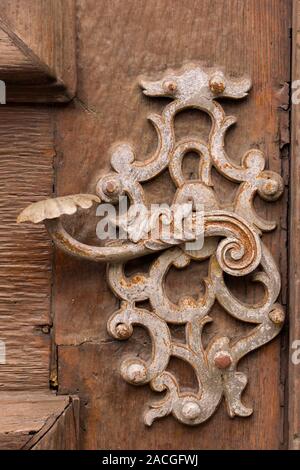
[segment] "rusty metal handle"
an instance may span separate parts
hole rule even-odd
[[[149,383],[154,391],[167,393],[162,400],[149,405],[144,417],[146,425],[151,425],[154,420],[170,414],[185,424],[194,425],[204,422],[214,413],[224,395],[230,416],[249,416],[253,411],[242,404],[241,395],[247,383],[247,375],[236,370],[239,360],[251,351],[265,344],[278,334],[284,322],[284,310],[276,301],[280,291],[280,275],[272,256],[261,240],[262,232],[275,229],[275,222],[265,220],[257,215],[252,204],[256,194],[268,201],[276,200],[282,193],[284,188],[282,178],[274,172],[265,170],[265,158],[262,152],[256,149],[249,150],[243,157],[240,166],[232,162],[225,151],[224,140],[227,129],[236,121],[232,115],[227,117],[217,98],[241,99],[247,95],[252,83],[246,78],[233,80],[218,69],[206,70],[196,64],[190,64],[177,71],[167,71],[162,78],[154,81],[143,79],[140,82],[144,95],[169,97],[173,100],[163,109],[162,113],[149,116],[158,136],[157,151],[145,162],[136,161],[134,150],[129,143],[115,145],[111,151],[112,172],[99,178],[95,189],[96,195],[80,194],[33,203],[20,214],[18,221],[44,222],[51,237],[57,246],[72,255],[100,262],[109,262],[108,281],[114,293],[120,300],[120,309],[113,314],[108,322],[108,332],[117,340],[126,340],[132,335],[134,325],[141,325],[147,329],[152,339],[152,356],[148,363],[138,358],[128,358],[121,364],[121,374],[127,382],[137,385]],[[78,241],[65,231],[59,218],[65,214],[74,214],[78,207],[86,209],[99,202],[117,204],[121,196],[127,196],[133,204],[141,204],[148,209],[142,183],[155,177],[167,167],[177,190],[173,204],[184,204],[191,199],[203,208],[203,226],[204,246],[196,250],[188,249],[184,242],[198,239],[197,220],[192,217],[191,232],[181,238],[174,228],[174,218],[169,220],[170,234],[167,240],[159,237],[153,238],[151,230],[157,222],[156,218],[143,229],[144,238],[128,231],[128,241],[102,247],[90,246]],[[171,267],[182,268],[188,265],[191,259],[199,261],[209,258],[209,273],[205,281],[206,291],[196,299],[186,296],[177,305],[167,295],[165,288],[165,277]],[[228,336],[214,338],[205,350],[201,338],[204,325],[211,320],[209,314],[216,299],[227,312],[240,321],[254,324],[253,332],[233,343]],[[197,139],[186,139],[176,142],[174,130],[174,116],[186,108],[195,108],[205,112],[211,117],[212,127],[207,143]],[[261,305],[248,305],[235,298],[224,282],[223,272],[238,277],[254,272],[254,281],[261,282],[265,290],[265,297]],[[171,355],[184,360],[192,366],[198,379],[198,389],[193,392],[182,392],[175,376],[166,371]],[[234,200],[225,207],[216,197],[211,177],[212,166],[226,178],[239,184],[239,189]],[[127,277],[124,273],[124,266],[127,260],[156,251],[157,257],[150,267],[148,273]],[[197,181],[185,180],[182,169],[183,158],[191,150],[199,155],[199,173]],[[169,324],[186,325],[186,344],[175,342],[171,337]],[[152,308],[140,308],[136,303],[148,299]],[[119,226],[123,223],[120,217]]]

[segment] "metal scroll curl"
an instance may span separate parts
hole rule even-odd
[[[253,411],[242,403],[241,396],[248,380],[245,374],[237,370],[239,359],[273,339],[281,330],[284,320],[284,309],[276,302],[280,291],[280,276],[272,255],[261,240],[262,232],[274,230],[276,222],[264,220],[256,214],[252,201],[256,195],[267,201],[275,201],[283,193],[283,182],[280,175],[265,169],[265,156],[257,149],[250,149],[243,157],[240,165],[234,163],[226,153],[224,139],[227,129],[236,122],[234,116],[227,116],[217,98],[241,99],[247,96],[251,83],[248,78],[232,79],[219,70],[203,68],[196,64],[189,64],[176,71],[168,69],[160,80],[140,80],[144,95],[172,98],[160,115],[155,114],[148,116],[157,133],[158,143],[155,153],[146,161],[136,161],[134,148],[128,143],[116,144],[111,151],[112,172],[100,178],[96,185],[95,194],[79,194],[40,201],[29,206],[18,216],[18,221],[44,222],[55,244],[70,255],[101,262],[108,262],[108,280],[113,292],[120,300],[120,308],[108,319],[108,333],[118,340],[128,340],[136,324],[146,328],[152,341],[152,356],[147,362],[136,357],[126,358],[121,365],[121,376],[129,383],[136,385],[149,384],[155,392],[166,392],[163,399],[148,405],[143,420],[150,426],[154,420],[170,414],[182,423],[196,425],[206,421],[216,410],[224,396],[229,416],[249,416]],[[168,239],[130,236],[127,243],[116,243],[105,246],[89,246],[75,239],[64,229],[60,217],[65,214],[74,214],[78,208],[88,209],[95,203],[108,202],[116,204],[122,195],[126,195],[132,204],[147,205],[142,183],[154,178],[167,168],[177,189],[173,204],[183,204],[191,198],[204,208],[203,226],[204,246],[196,251],[188,250],[184,242],[196,239],[197,222],[193,216],[188,237],[178,235],[175,230],[173,220],[168,221],[171,229]],[[165,287],[165,279],[170,267],[183,268],[192,260],[209,259],[209,272],[205,281],[205,293],[197,298],[184,297],[176,304],[168,297]],[[205,349],[202,342],[203,327],[212,320],[209,315],[215,301],[219,302],[228,314],[240,321],[253,325],[252,332],[234,342],[227,336],[213,338]],[[200,109],[211,117],[211,129],[207,143],[195,138],[176,141],[174,129],[174,119],[177,113],[188,108]],[[253,280],[261,283],[265,292],[263,301],[258,305],[245,304],[235,297],[224,282],[223,272],[240,277],[253,272]],[[197,390],[192,392],[182,391],[174,374],[166,371],[171,355],[188,363],[194,369],[198,384]],[[233,202],[224,207],[216,197],[211,176],[212,167],[227,179],[240,184]],[[124,274],[125,261],[154,252],[159,253],[146,273],[129,277]],[[192,150],[199,155],[198,180],[188,181],[183,177],[182,164],[185,155]],[[185,343],[176,342],[170,335],[170,324],[185,326]],[[149,300],[149,307],[142,308],[136,303]],[[144,233],[151,233],[151,223],[144,226]]]

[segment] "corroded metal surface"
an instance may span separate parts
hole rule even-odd
[[[205,421],[214,413],[221,400],[225,396],[229,416],[249,416],[253,410],[242,405],[241,396],[247,382],[246,374],[237,371],[238,362],[242,357],[271,340],[278,334],[284,321],[284,310],[276,301],[280,291],[280,275],[271,254],[260,239],[262,232],[273,230],[276,226],[275,222],[264,220],[256,214],[252,202],[256,194],[267,201],[274,201],[283,193],[283,182],[278,174],[265,169],[264,153],[256,149],[249,150],[243,157],[240,165],[233,163],[225,152],[224,139],[226,131],[235,121],[234,116],[227,116],[216,99],[223,97],[238,99],[246,97],[252,83],[248,79],[232,80],[219,70],[205,70],[196,64],[191,64],[178,71],[167,71],[162,79],[153,81],[144,79],[140,82],[146,96],[164,96],[173,99],[161,113],[149,116],[158,136],[158,146],[153,156],[144,162],[136,162],[134,149],[127,142],[112,147],[111,156],[112,173],[102,177],[96,184],[97,197],[89,195],[79,195],[36,203],[23,211],[18,220],[38,222],[43,219],[55,244],[72,255],[109,263],[108,277],[111,288],[120,301],[120,308],[108,321],[109,334],[119,340],[126,340],[132,335],[134,325],[141,325],[147,329],[152,340],[152,358],[147,362],[134,357],[126,359],[121,366],[121,374],[127,382],[137,385],[149,383],[154,392],[167,392],[162,400],[150,404],[145,414],[145,423],[151,425],[153,420],[171,414],[184,424],[195,425]],[[130,234],[128,242],[101,247],[87,245],[76,240],[65,231],[59,219],[59,215],[74,213],[77,207],[87,208],[99,200],[116,204],[122,195],[127,195],[132,203],[147,205],[142,183],[155,177],[167,167],[177,189],[173,204],[183,204],[191,200],[204,208],[204,246],[197,250],[190,250],[183,243],[197,238],[197,221],[192,219],[193,236],[180,237],[173,229],[168,239],[143,237]],[[171,267],[184,268],[192,259],[200,261],[209,258],[209,274],[205,280],[206,292],[196,300],[191,297],[183,297],[177,305],[166,295],[164,278]],[[203,326],[211,320],[209,313],[216,299],[235,319],[255,325],[251,333],[233,343],[228,336],[215,337],[204,350],[201,339]],[[212,124],[207,144],[199,139],[175,141],[174,118],[177,113],[188,108],[195,108],[206,112],[210,116]],[[235,298],[224,282],[223,272],[236,276],[243,276],[253,272],[253,280],[260,282],[265,290],[264,301],[258,305],[248,305]],[[193,392],[182,392],[174,375],[166,371],[171,355],[181,359],[193,366],[198,382],[198,389]],[[234,202],[225,206],[216,198],[211,177],[213,167],[226,178],[240,184]],[[147,273],[128,277],[123,273],[126,260],[144,255],[154,251],[160,252]],[[199,155],[199,172],[197,181],[185,181],[182,169],[183,158],[191,150]],[[171,338],[169,324],[185,325],[186,343],[178,343]],[[135,303],[149,299],[151,308],[141,308]],[[151,230],[151,225],[145,225],[143,235]],[[175,226],[171,219],[170,226]]]
[[[125,277],[123,263],[110,265],[108,272],[109,283],[114,292],[121,300],[121,308],[113,314],[108,323],[108,332],[117,339],[124,340],[131,336],[134,325],[141,325],[147,329],[152,339],[152,357],[148,364],[138,358],[126,359],[121,365],[121,374],[126,381],[138,385],[149,383],[155,391],[167,390],[167,396],[161,401],[151,404],[145,415],[145,421],[149,426],[155,419],[171,413],[179,420],[187,424],[196,425],[210,418],[224,395],[230,416],[249,416],[253,410],[245,407],[241,401],[241,394],[247,382],[247,377],[236,369],[239,360],[248,353],[274,338],[280,332],[284,319],[284,313],[280,305],[275,303],[280,290],[280,277],[273,259],[266,247],[262,244],[261,271],[257,272],[254,280],[261,282],[266,290],[263,303],[258,306],[244,304],[234,297],[224,283],[222,270],[215,255],[210,256],[209,276],[205,279],[206,293],[196,300],[191,297],[184,297],[177,305],[165,294],[164,279],[171,266],[181,268],[187,265],[191,258],[179,247],[168,249],[153,262],[148,274]],[[216,299],[227,312],[239,320],[255,324],[252,333],[232,344],[229,337],[219,337],[211,342],[205,351],[202,345],[201,336],[204,325],[211,320],[209,313]],[[170,373],[165,371],[171,355],[175,356],[189,363],[193,368],[197,376],[199,388],[196,393],[181,393],[175,377]],[[171,340],[168,324],[186,325],[186,343],[182,344]],[[151,311],[139,308],[135,304],[146,299],[150,301]]]

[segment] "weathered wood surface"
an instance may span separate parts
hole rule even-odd
[[[300,365],[292,363],[292,354],[296,352],[293,346],[295,341],[300,340],[300,314],[299,316],[300,292],[300,250],[299,246],[300,234],[299,213],[300,215],[300,192],[299,188],[300,172],[300,161],[299,157],[300,147],[300,104],[292,103],[291,151],[291,167],[290,190],[290,206],[289,261],[289,274],[290,284],[289,288],[290,336],[289,381],[289,448],[300,450],[300,399],[299,395],[300,387]],[[293,42],[292,65],[292,83],[300,78],[300,0],[295,0],[293,7]],[[299,94],[296,89],[292,88],[291,92],[296,93],[295,97],[298,98]],[[299,85],[295,88],[299,89]]]
[[[0,449],[78,449],[79,424],[79,400],[74,397],[57,396],[49,391],[49,377],[55,386],[56,377],[55,348],[51,348],[51,316],[52,250],[50,240],[42,226],[25,225],[21,226],[16,224],[17,215],[29,202],[51,196],[54,188],[53,161],[55,155],[54,140],[54,129],[50,111],[45,108],[0,106],[0,174],[0,339],[1,343],[0,380]],[[69,100],[74,94],[76,81],[75,64],[75,33],[74,2],[70,0],[37,1],[33,0],[8,2],[2,0],[0,4],[0,79],[5,80],[7,87],[7,102],[59,102]]]
[[[74,0],[16,0],[12,1],[0,0],[0,79],[5,80],[7,85],[7,102],[63,102],[68,101],[74,96],[76,85],[76,63],[75,59],[76,45],[75,4]]]
[[[32,391],[19,393],[10,391],[9,393],[3,392],[0,393],[1,404],[0,425],[0,450],[9,450],[20,449],[27,445],[31,447],[28,443],[44,428],[49,429],[48,424],[53,425],[69,405],[69,397],[57,396],[50,392],[36,392]]]
[[[0,170],[1,176],[0,187],[0,340],[6,344],[6,363],[0,365],[0,391],[9,390],[35,390],[49,387],[50,337],[49,328],[51,324],[50,305],[52,253],[51,243],[43,227],[26,224],[17,226],[16,219],[19,212],[31,201],[51,196],[53,189],[53,159],[55,152],[53,142],[53,130],[49,114],[46,109],[0,106]]]
[[[237,116],[238,124],[227,140],[230,157],[237,161],[247,149],[257,146],[267,154],[269,168],[281,173],[288,182],[288,105],[290,1],[276,0],[251,1],[167,0],[160,2],[149,0],[111,1],[77,0],[78,28],[78,96],[67,110],[57,112],[57,149],[60,157],[57,178],[58,195],[80,192],[92,192],[98,175],[109,170],[109,148],[115,141],[130,140],[135,144],[140,160],[151,153],[156,145],[154,134],[146,120],[148,113],[162,110],[162,101],[143,98],[137,84],[139,74],[156,74],[168,67],[178,67],[184,62],[201,60],[207,65],[225,66],[227,72],[238,75],[249,74],[253,80],[253,88],[248,99],[238,104],[225,103],[226,112]],[[223,404],[211,420],[199,427],[191,428],[175,423],[170,416],[148,429],[143,424],[140,411],[152,392],[146,387],[136,388],[124,383],[118,373],[119,364],[126,352],[144,357],[145,351],[149,352],[149,338],[139,329],[127,344],[111,340],[106,333],[106,321],[118,304],[105,283],[105,266],[75,260],[57,251],[55,266],[55,283],[56,341],[58,345],[59,393],[79,393],[81,400],[82,446],[89,449],[102,448],[178,448],[275,449],[286,445],[283,407],[284,403],[285,365],[281,344],[286,345],[285,335],[241,362],[240,369],[248,372],[250,382],[245,393],[245,402],[254,404],[255,412],[251,418],[229,420]],[[279,230],[263,237],[279,265],[283,281],[281,303],[286,304],[286,249],[287,195],[272,205],[257,200],[257,206],[264,216],[278,221]],[[168,277],[169,294],[176,300],[184,293],[193,294],[199,290],[199,278],[205,274],[208,265],[193,263],[184,273],[173,270]],[[186,112],[177,118],[176,133],[177,137],[199,134],[206,140],[209,128],[209,120],[195,112]],[[216,304],[212,314],[215,323],[206,329],[207,342],[213,335],[224,333],[236,338],[242,328]],[[150,201],[170,203],[175,189],[166,173],[148,185]],[[253,302],[261,298],[261,291],[243,283],[228,279],[228,283],[236,294]],[[95,220],[89,224],[83,217],[78,219],[74,230],[84,241],[95,241]],[[185,387],[194,385],[194,377],[184,364],[174,360],[169,367],[175,369]],[[232,198],[235,185],[214,174],[220,199],[227,200]],[[145,268],[144,261],[131,263],[130,273]],[[193,174],[194,160],[191,156],[185,166],[186,174]],[[178,328],[173,334],[182,338],[182,332]]]
[[[79,450],[79,399],[76,397],[70,397],[70,402],[68,405],[57,419],[48,420],[46,424],[34,438],[29,441],[25,447],[31,450]]]
[[[34,63],[29,56],[24,53],[16,44],[13,37],[11,37],[2,29],[0,29],[0,46],[1,50],[0,63],[0,72],[1,80],[9,81],[12,77],[16,80],[28,80],[37,81],[42,79],[43,72],[39,69],[38,64]]]

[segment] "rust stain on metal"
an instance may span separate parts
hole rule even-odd
[[[140,84],[145,95],[172,98],[161,113],[148,116],[157,133],[158,145],[153,155],[144,162],[136,161],[134,148],[128,142],[116,144],[111,150],[112,171],[98,180],[95,191],[97,195],[76,195],[39,202],[24,210],[18,221],[44,221],[55,243],[69,254],[100,262],[109,262],[107,277],[112,290],[120,300],[120,307],[108,321],[108,333],[115,338],[122,341],[132,336],[134,325],[140,325],[147,329],[152,341],[152,357],[146,362],[138,357],[126,358],[122,363],[120,373],[127,382],[137,385],[149,384],[155,392],[166,392],[164,398],[149,405],[144,417],[145,423],[150,426],[154,420],[171,414],[179,421],[189,425],[197,425],[210,418],[224,397],[229,415],[247,417],[253,411],[242,403],[241,397],[248,380],[245,374],[236,369],[241,358],[273,339],[281,330],[284,320],[284,309],[276,302],[280,291],[280,276],[273,258],[261,239],[261,233],[275,229],[277,223],[265,220],[256,214],[252,203],[256,195],[267,201],[274,201],[282,194],[284,186],[280,175],[265,169],[265,157],[260,150],[252,149],[245,153],[240,165],[232,162],[225,149],[224,142],[226,131],[236,120],[234,116],[227,116],[216,99],[226,97],[238,100],[246,96],[252,84],[248,78],[233,79],[218,69],[204,69],[196,64],[190,64],[177,71],[167,70],[162,78],[155,80],[141,79]],[[138,237],[130,232],[128,244],[101,247],[85,245],[66,233],[59,219],[60,215],[74,213],[78,207],[87,208],[99,201],[117,203],[120,195],[127,195],[132,203],[147,205],[142,183],[154,178],[167,168],[177,189],[173,204],[180,204],[191,200],[204,206],[204,247],[194,252],[185,248],[184,242],[192,239],[176,235],[174,220],[170,220],[171,233],[168,240]],[[197,298],[185,297],[176,304],[167,296],[165,282],[168,271],[173,267],[179,269],[188,265],[192,259],[199,262],[209,258],[209,272],[205,282],[205,292]],[[209,314],[216,300],[229,315],[242,322],[254,325],[251,333],[232,343],[229,336],[213,338],[207,347],[203,347],[201,336],[204,325],[211,320]],[[212,127],[207,143],[195,138],[176,141],[174,129],[174,116],[189,107],[205,111],[211,117]],[[224,272],[234,276],[244,276],[249,273],[264,286],[265,293],[264,299],[261,305],[245,304],[233,296],[224,281]],[[194,370],[198,381],[198,389],[192,392],[182,391],[175,376],[166,371],[171,355],[189,363]],[[211,176],[212,167],[216,169],[221,175],[239,185],[235,199],[225,207],[216,197]],[[158,255],[146,274],[124,275],[125,261],[156,251]],[[200,161],[197,181],[186,181],[182,169],[182,161],[189,151],[197,152]],[[186,329],[186,343],[174,342],[170,332],[169,324],[184,325]],[[162,223],[159,219],[144,227],[144,235],[150,233],[154,223]],[[136,303],[148,300],[151,308],[142,308]]]
[[[283,324],[284,320],[284,314],[281,308],[275,308],[269,313],[269,317],[273,323],[279,325]]]
[[[222,351],[220,351],[220,352],[216,354],[214,361],[215,365],[220,369],[225,369],[231,365],[232,363],[232,359],[229,353]]]
[[[131,333],[130,329],[124,324],[120,323],[120,324],[116,326],[116,333],[119,339],[127,339],[130,337]]]

